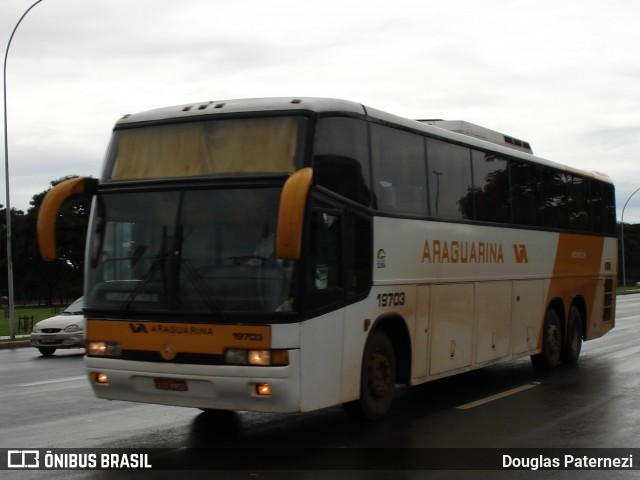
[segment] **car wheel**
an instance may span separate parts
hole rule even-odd
[[[56,350],[56,348],[50,347],[40,347],[38,349],[43,356],[52,356]]]

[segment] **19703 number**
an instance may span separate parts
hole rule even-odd
[[[398,306],[405,304],[405,292],[397,292],[393,293],[388,293],[378,294],[376,298],[377,298],[378,304],[379,307]]]

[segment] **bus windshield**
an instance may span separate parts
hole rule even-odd
[[[231,174],[290,173],[300,168],[306,128],[306,118],[299,116],[281,116],[227,119],[131,127],[114,131],[107,157],[103,181],[110,181],[172,178]]]
[[[293,306],[291,288],[294,263],[275,258],[275,236],[280,188],[258,188],[254,187],[183,191],[105,194],[98,198],[89,249],[91,257],[87,278],[87,307],[122,312],[165,312],[201,314],[292,312]]]

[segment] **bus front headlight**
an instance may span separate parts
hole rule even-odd
[[[256,350],[229,349],[225,353],[225,363],[235,365],[268,366],[287,366],[289,363],[288,349]]]
[[[87,341],[85,346],[86,352],[88,356],[95,356],[116,357],[121,356],[122,352],[119,342],[90,341]]]

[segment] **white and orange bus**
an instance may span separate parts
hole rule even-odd
[[[68,195],[88,190],[94,197],[87,244],[85,289],[86,365],[95,394],[100,398],[225,410],[297,412],[344,404],[352,414],[375,420],[389,412],[396,383],[414,385],[528,355],[536,368],[545,369],[578,361],[582,342],[602,336],[614,326],[617,253],[614,188],[607,176],[563,166],[534,156],[526,142],[464,122],[408,120],[349,101],[309,98],[220,101],[173,107],[126,116],[117,122],[98,183],[76,178],[56,186],[44,200],[38,221],[42,257],[56,258],[54,227],[57,208]]]

